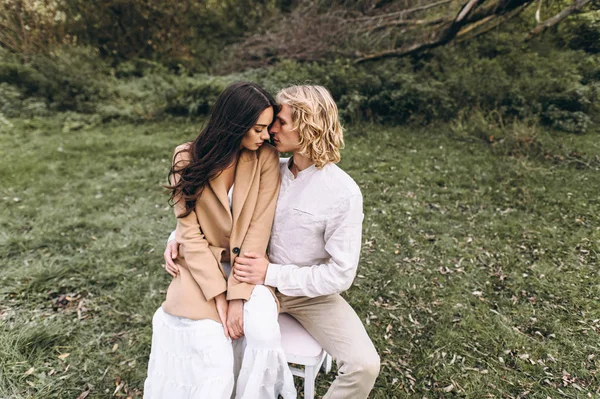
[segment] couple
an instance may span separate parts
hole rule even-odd
[[[234,390],[236,398],[260,399],[295,398],[296,392],[281,344],[277,314],[282,311],[296,318],[338,363],[338,375],[325,396],[329,398],[367,398],[379,371],[379,357],[358,316],[339,293],[349,288],[355,276],[361,247],[362,197],[357,184],[335,164],[340,158],[339,149],[343,143],[337,108],[329,92],[321,86],[293,86],[280,91],[275,102],[271,95],[255,84],[242,82],[231,85],[217,99],[208,124],[194,142],[177,147],[169,176],[177,223],[174,239],[170,238],[165,254],[166,268],[174,277],[168,289],[166,300],[154,315],[152,347],[145,386],[145,398],[230,398]],[[292,152],[292,158],[280,164],[278,152]],[[276,149],[266,143],[271,132]]]

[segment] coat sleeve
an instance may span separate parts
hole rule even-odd
[[[247,252],[254,252],[260,254],[266,254],[279,193],[280,183],[279,159],[276,151],[274,149],[269,151],[263,151],[261,155],[265,158],[261,165],[258,200],[253,213],[252,218],[240,250],[240,256]],[[231,272],[228,280],[227,295],[227,300],[238,299],[249,300],[254,284],[243,283],[237,280]]]
[[[200,288],[204,295],[207,301],[226,291],[226,280],[220,268],[217,260],[211,250],[208,243],[201,230],[199,221],[195,209],[184,217],[177,217],[177,224],[175,232],[176,240],[180,245],[179,250],[179,255],[185,259],[185,263],[193,278]],[[190,162],[190,154],[186,151],[181,152],[186,147],[180,146],[176,148],[174,156],[174,164],[179,168]],[[175,197],[175,203],[174,210],[176,216],[182,214],[186,208],[180,194]],[[176,183],[179,179],[181,175],[173,175],[171,179],[172,184]]]

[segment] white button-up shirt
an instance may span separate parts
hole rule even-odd
[[[336,165],[329,162],[323,169],[318,169],[313,165],[299,173],[295,179],[288,167],[288,162],[284,159],[281,163],[281,185],[271,237],[269,249],[270,262],[264,284],[275,287],[282,293],[291,296],[304,296],[313,297],[342,292],[350,287],[355,276],[360,256],[363,214],[362,205],[362,195],[358,186],[351,177]]]

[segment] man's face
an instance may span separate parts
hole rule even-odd
[[[273,137],[273,141],[276,147],[279,152],[294,152],[300,149],[299,139],[300,140],[299,132],[293,128],[292,117],[292,110],[290,106],[286,104],[283,104],[280,111],[275,118],[275,120],[270,130]]]

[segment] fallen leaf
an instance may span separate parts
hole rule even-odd
[[[32,367],[24,373],[24,376],[27,376],[32,374],[35,370],[35,369],[36,368]]]
[[[66,359],[70,354],[71,353],[65,353],[58,356],[58,358],[62,360]]]
[[[113,396],[114,396],[123,388],[125,384],[124,382],[120,382],[116,387],[115,391],[113,392]]]
[[[454,389],[454,385],[452,384],[450,385],[443,388],[442,387],[442,391],[447,392],[447,393],[450,392]]]
[[[87,398],[87,397],[90,393],[90,391],[88,390],[83,392],[76,398],[79,399],[83,399]]]

